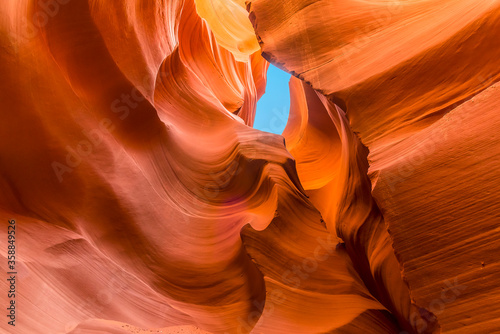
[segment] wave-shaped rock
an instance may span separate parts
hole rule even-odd
[[[499,7],[497,1],[448,1],[374,2],[348,1],[194,0],[120,1],[22,0],[6,3],[0,13],[2,90],[0,209],[3,271],[7,273],[7,225],[16,220],[16,327],[3,320],[0,326],[7,333],[302,333],[488,333],[498,330],[497,298],[498,236],[498,110],[499,46],[497,42]],[[268,64],[261,54],[294,75],[290,81],[291,111],[283,137],[252,129],[258,99],[264,94]],[[10,283],[3,279],[0,287],[7,292]]]
[[[485,333],[498,330],[499,312],[492,309],[489,301],[498,291],[497,283],[489,278],[499,260],[493,241],[498,236],[494,227],[499,209],[496,188],[498,141],[493,129],[485,126],[496,124],[498,108],[495,104],[496,82],[500,78],[498,33],[500,7],[497,1],[478,2],[464,1],[436,2],[285,1],[279,2],[256,0],[249,3],[249,11],[265,57],[306,82],[315,89],[324,106],[320,105],[309,87],[303,89],[305,98],[297,103],[297,108],[310,111],[292,112],[296,115],[284,134],[292,139],[288,146],[297,158],[299,175],[304,185],[309,180],[310,199],[325,215],[327,223],[344,240],[352,258],[371,292],[396,315],[401,326],[406,323],[416,332],[436,331],[462,333],[478,332]],[[309,157],[331,157],[329,150],[337,141],[338,162],[322,172],[323,162]],[[326,109],[334,122],[340,130],[327,129]],[[366,182],[366,171],[370,174],[371,185]],[[327,106],[334,103],[337,110]]]

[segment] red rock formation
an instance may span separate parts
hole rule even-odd
[[[490,303],[498,298],[498,283],[491,278],[498,269],[498,205],[497,190],[499,141],[493,129],[499,118],[495,99],[496,87],[491,85],[500,78],[500,48],[496,36],[500,30],[500,6],[497,1],[479,2],[464,1],[442,2],[387,2],[371,3],[352,1],[284,1],[254,0],[248,8],[266,58],[307,82],[317,91],[321,105],[310,88],[304,88],[305,102],[296,103],[308,111],[294,112],[297,124],[289,123],[284,135],[291,139],[287,146],[297,159],[299,176],[306,190],[315,206],[324,214],[330,231],[335,230],[344,240],[352,258],[371,292],[397,316],[400,324],[408,323],[416,332],[428,332],[440,327],[443,333],[490,333],[500,329],[500,312]],[[329,169],[319,160],[313,161],[309,155],[331,157],[327,149],[336,143],[340,160]],[[356,133],[369,151],[367,164],[362,150],[355,151],[357,140],[351,134]],[[325,109],[337,126],[340,137],[326,125]],[[368,166],[375,206],[363,179]],[[331,102],[346,110],[346,119],[340,109],[332,111]],[[394,254],[401,269],[398,275]],[[419,308],[407,308],[410,301]]]
[[[219,0],[120,1],[24,0],[8,2],[0,12],[1,40],[2,104],[0,182],[1,270],[7,273],[7,225],[16,220],[16,327],[1,321],[2,333],[436,333],[490,333],[499,330],[498,290],[498,174],[499,158],[497,81],[500,76],[499,1],[423,1],[391,2],[272,0]],[[298,77],[290,81],[292,107],[283,137],[252,129],[256,102],[265,91],[267,63],[260,55],[260,47],[265,58]],[[8,291],[10,283],[2,279],[1,290]],[[2,305],[10,302],[2,291]]]

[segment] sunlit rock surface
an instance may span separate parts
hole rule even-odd
[[[500,3],[496,1],[438,1],[174,0],[155,1],[51,0],[8,0],[0,11],[1,134],[0,200],[2,272],[7,273],[7,226],[12,218],[16,221],[17,318],[15,329],[3,320],[0,327],[6,333],[493,333],[500,330],[499,231],[500,104],[497,81],[500,77]],[[282,137],[252,129],[258,99],[265,93],[267,60],[296,76],[290,80],[291,106],[288,122]],[[2,279],[1,290],[8,291],[8,282]],[[2,305],[9,302],[2,292]]]
[[[287,146],[296,159],[299,176],[311,201],[323,214],[329,228],[343,238],[353,260],[370,290],[402,323],[406,322],[418,333],[440,328],[443,333],[488,333],[500,330],[500,312],[491,302],[499,300],[500,290],[497,279],[500,259],[499,238],[500,209],[498,191],[500,140],[495,129],[500,120],[497,82],[500,77],[500,44],[496,41],[500,28],[500,3],[496,1],[286,1],[254,0],[248,7],[265,57],[305,81],[320,93],[315,93],[306,85],[295,79],[291,85],[292,92],[299,92],[286,130]],[[332,136],[332,123],[339,130]],[[366,185],[366,171],[372,183]],[[330,104],[337,103],[336,111]],[[360,143],[368,150],[359,149]]]

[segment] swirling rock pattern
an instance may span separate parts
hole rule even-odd
[[[500,124],[497,82],[500,77],[500,3],[496,1],[461,1],[185,0],[127,0],[114,2],[99,0],[9,0],[0,12],[2,88],[0,208],[2,249],[0,269],[7,273],[6,232],[9,218],[17,221],[18,316],[15,329],[3,321],[0,327],[6,333],[490,333],[500,330],[499,291],[499,139],[496,130]],[[264,94],[268,61],[290,72],[291,111],[283,137],[252,129],[257,100]],[[8,291],[7,281],[1,280],[2,291]]]
[[[321,212],[330,214],[327,221],[343,239],[354,263],[358,264],[365,280],[370,280],[369,268],[375,281],[366,282],[372,293],[397,316],[400,324],[407,322],[415,332],[440,331],[450,333],[488,333],[500,330],[500,312],[491,306],[491,300],[498,300],[499,284],[490,278],[499,270],[498,234],[499,210],[497,190],[499,140],[492,128],[499,118],[495,83],[500,77],[500,47],[495,38],[499,31],[500,2],[496,1],[475,2],[397,1],[390,2],[338,1],[284,1],[254,0],[248,7],[265,57],[300,78],[314,88],[328,111],[328,104],[336,103],[345,113],[343,133],[355,133],[368,152],[356,151],[342,136],[339,145],[337,167],[313,174],[315,162],[306,156],[322,147],[320,157],[332,155],[327,151],[337,139],[331,135],[325,140],[317,135],[330,132],[316,110],[325,108],[307,98],[301,108],[309,109],[309,121],[305,116],[307,112],[298,112],[284,134],[292,139],[287,146],[297,158],[299,177],[308,179],[311,200]],[[352,168],[362,168],[361,172],[345,171],[339,181],[337,176],[345,167],[341,165],[343,153],[350,150]],[[372,184],[364,185],[367,168]],[[353,204],[364,202],[362,209],[353,210]],[[397,271],[394,254],[401,269],[401,275]],[[338,191],[344,181],[344,194]],[[287,53],[287,46],[297,51]]]

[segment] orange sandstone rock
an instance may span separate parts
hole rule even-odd
[[[0,12],[0,59],[2,115],[0,126],[0,210],[1,270],[7,273],[7,227],[13,218],[16,222],[16,333],[434,333],[491,333],[500,329],[498,306],[498,211],[498,89],[500,49],[498,42],[500,4],[496,1],[411,1],[399,2],[272,0],[173,0],[108,2],[97,0],[24,0],[7,2]],[[290,81],[291,111],[283,137],[252,129],[257,101],[265,91],[268,62],[261,55],[296,76]],[[3,320],[2,332],[14,332],[13,327]],[[0,287],[7,292],[10,283],[3,279]],[[10,302],[2,292],[2,305]]]

